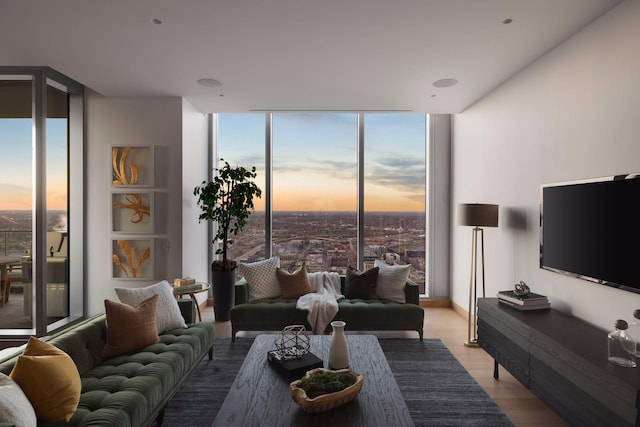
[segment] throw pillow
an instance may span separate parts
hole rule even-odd
[[[406,303],[406,295],[404,290],[411,265],[389,265],[380,260],[374,260],[374,266],[379,268],[379,272],[377,280],[376,293],[379,298],[401,303]]]
[[[348,266],[345,281],[345,297],[349,299],[376,299],[376,281],[379,269],[375,267],[364,272],[361,272],[353,267]]]
[[[167,331],[180,328],[186,328],[187,326],[183,317],[176,299],[173,294],[173,287],[165,280],[156,284],[143,288],[115,288],[116,294],[121,302],[133,306],[137,306],[143,301],[154,295],[159,295],[156,316],[157,316],[158,334],[161,334]]]
[[[273,257],[268,259],[252,263],[240,263],[238,267],[239,271],[247,281],[248,295],[249,301],[279,297],[281,293],[280,287],[276,273],[276,271],[279,266],[279,257]]]
[[[306,263],[303,263],[301,267],[293,273],[290,273],[284,269],[279,268],[275,271],[281,288],[281,297],[285,299],[294,299],[306,294],[314,292],[314,290],[309,281],[307,272]]]
[[[17,427],[32,427],[37,425],[37,418],[33,407],[19,385],[7,375],[0,373],[0,405],[0,423],[6,423],[14,425]]]
[[[67,422],[75,412],[79,402],[81,390],[81,380],[76,365],[69,355],[51,344],[31,336],[22,355],[18,357],[10,376],[20,387],[34,408],[38,421],[43,422]]]
[[[127,354],[155,343],[159,341],[156,314],[156,310],[159,298],[159,295],[153,295],[152,297],[144,301],[135,307],[131,307],[130,305],[109,300],[105,300],[106,321],[107,329],[106,344],[102,351],[101,356],[105,358],[123,354]]]

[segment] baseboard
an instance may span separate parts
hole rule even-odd
[[[424,299],[421,299],[419,303],[420,307],[426,307],[443,308],[447,308],[451,307],[452,302],[449,300]]]
[[[453,310],[462,316],[466,318],[468,318],[469,314],[468,310],[459,305],[454,302],[453,301],[451,306]]]

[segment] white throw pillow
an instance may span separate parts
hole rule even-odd
[[[0,405],[0,423],[5,423],[14,424],[18,427],[35,427],[37,424],[37,418],[33,407],[19,385],[7,375],[0,373]]]
[[[165,280],[156,284],[143,288],[115,288],[115,292],[121,302],[134,307],[138,305],[142,302],[155,295],[159,295],[156,314],[157,318],[158,335],[169,330],[187,327],[177,302],[173,294],[173,287]]]
[[[273,257],[268,259],[252,263],[240,263],[238,266],[239,271],[247,281],[248,295],[249,301],[262,299],[279,297],[281,294],[281,290],[276,271],[279,266],[279,257]]]
[[[376,294],[379,298],[401,303],[406,303],[406,295],[404,290],[411,265],[389,265],[380,260],[374,260],[374,267],[379,267],[379,271],[375,289]]]

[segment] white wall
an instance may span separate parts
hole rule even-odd
[[[485,230],[487,296],[494,296],[498,290],[510,289],[516,281],[524,280],[536,291],[551,296],[551,305],[609,330],[617,318],[631,319],[633,310],[640,307],[640,295],[549,272],[539,269],[539,186],[545,183],[613,175],[640,171],[640,49],[640,2],[631,0],[623,3],[527,68],[489,95],[453,119],[452,270],[452,298],[457,305],[467,308],[471,228],[457,226],[457,204],[462,203],[496,203],[500,205],[500,228]]]
[[[182,232],[183,250],[182,259],[183,275],[195,278],[199,281],[209,282],[210,263],[206,248],[210,247],[207,232],[207,222],[198,223],[198,218],[200,211],[196,203],[196,199],[193,195],[193,189],[203,181],[208,179],[209,164],[208,159],[208,118],[187,101],[183,99],[182,172]],[[200,304],[207,298],[206,293],[196,295]]]
[[[86,237],[87,245],[86,264],[88,315],[104,312],[104,299],[118,300],[113,289],[117,287],[137,287],[149,285],[163,279],[171,280],[182,275],[182,159],[182,99],[177,97],[133,99],[106,98],[93,94],[88,97],[87,109],[86,180]],[[155,190],[156,231],[151,237],[156,237],[158,242],[155,258],[155,280],[145,281],[132,281],[112,279],[111,243],[112,236],[110,220],[111,202],[111,149],[112,145],[123,146],[156,146]]]

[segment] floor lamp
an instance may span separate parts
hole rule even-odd
[[[490,204],[460,204],[458,209],[459,213],[458,218],[459,225],[468,226],[473,226],[472,233],[471,266],[469,294],[468,329],[468,339],[464,344],[471,347],[477,347],[477,308],[478,262],[478,242],[480,246],[481,271],[482,291],[482,297],[485,297],[485,279],[484,256],[484,240],[483,227],[498,227],[498,215],[499,209],[498,205]]]

